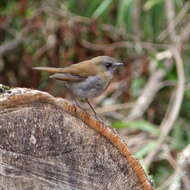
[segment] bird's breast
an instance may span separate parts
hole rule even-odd
[[[72,83],[70,86],[71,90],[72,90],[73,94],[82,99],[93,97],[95,97],[99,95],[106,89],[109,84],[111,80],[111,76],[110,78],[104,78],[96,76],[92,76],[88,77],[82,81],[76,83]]]

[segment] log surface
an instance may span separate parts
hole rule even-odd
[[[94,121],[95,125],[101,123],[94,119],[88,114],[71,104],[67,101],[59,98],[55,98],[46,93],[29,89],[15,88],[4,92],[0,94],[0,189],[5,190],[98,190],[153,190],[139,164],[135,170],[133,166],[137,161],[133,158],[126,159],[126,158],[109,139],[89,126],[85,120],[89,120]],[[109,128],[106,128],[101,131],[109,131],[114,137],[120,138],[116,133]]]

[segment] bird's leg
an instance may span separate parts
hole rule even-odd
[[[90,103],[87,97],[86,99],[85,99],[88,104],[93,112],[95,116],[95,118],[102,122],[103,121],[101,117],[97,114],[93,107]]]
[[[93,112],[96,118],[97,118],[97,114],[93,107],[90,103],[87,97],[86,99],[85,99],[88,104]]]

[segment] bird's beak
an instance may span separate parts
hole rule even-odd
[[[120,67],[124,65],[124,64],[120,62],[117,62],[115,63],[114,64],[115,67]]]

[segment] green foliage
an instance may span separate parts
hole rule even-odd
[[[176,150],[180,150],[186,146],[186,145],[190,143],[189,139],[190,135],[189,126],[187,126],[187,123],[182,120],[178,120],[175,125],[172,132],[171,137],[172,137],[171,140],[171,145],[170,145],[172,149]],[[188,127],[185,127],[186,126]]]
[[[88,8],[85,12],[86,16],[90,17],[94,14],[96,9],[99,7],[100,7],[100,2],[101,4],[102,0],[94,0],[96,1],[91,1],[91,3],[89,3],[89,7]]]
[[[14,12],[18,11],[17,5],[17,1],[13,0],[11,0],[8,2],[5,0],[6,1],[2,1],[0,4],[0,11],[1,15],[7,15],[10,14],[14,9]]]
[[[155,149],[158,143],[154,141],[153,141],[149,143],[143,147],[138,151],[135,153],[135,156],[139,159],[141,159],[149,153]]]
[[[107,12],[106,11],[109,7],[112,2],[112,0],[105,0],[101,2],[101,3],[97,8],[92,15],[92,18],[98,19],[96,18],[100,17],[103,13]]]
[[[145,79],[141,77],[142,78],[137,78],[133,79],[131,86],[131,92],[133,97],[136,98],[141,94],[141,91],[143,87],[144,86],[146,81],[145,80]]]
[[[146,3],[144,4],[144,8],[147,12],[148,11],[153,8],[157,5],[163,3],[164,0],[150,0],[146,1]]]
[[[113,127],[117,129],[126,128],[138,129],[139,130],[145,131],[154,135],[158,135],[159,133],[159,131],[156,126],[152,124],[147,121],[143,120],[138,120],[136,121],[130,121],[126,122],[120,121],[113,123]]]
[[[117,26],[126,28],[128,31],[129,29],[130,28],[132,23],[131,22],[131,13],[133,12],[131,12],[134,1],[132,0],[119,0],[118,10],[117,21]]]
[[[155,173],[154,177],[154,181],[156,185],[157,186],[161,186],[166,178],[167,178],[171,175],[173,171],[171,167],[169,165],[167,161],[162,161],[159,163],[155,163],[154,168],[152,169],[153,171],[151,172]]]

